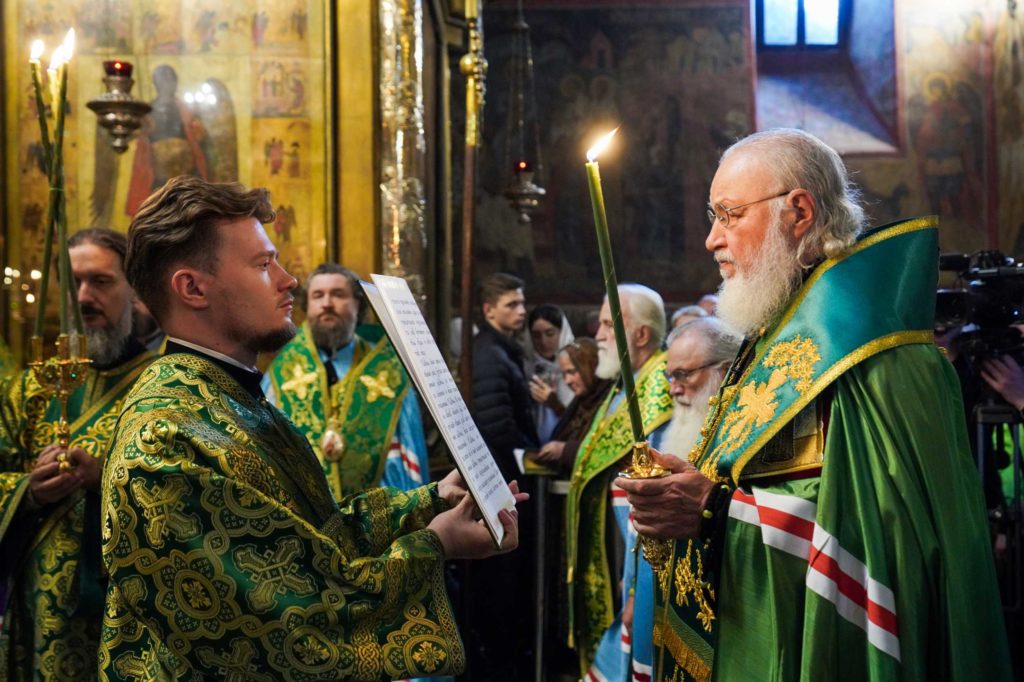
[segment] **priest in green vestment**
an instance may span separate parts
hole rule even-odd
[[[581,678],[600,680],[626,679],[635,672],[643,676],[650,666],[650,633],[631,632],[631,620],[648,623],[653,605],[652,581],[649,567],[636,561],[636,536],[630,527],[629,509],[622,491],[615,484],[618,473],[629,465],[633,442],[627,403],[620,384],[605,398],[579,448],[570,482],[566,506],[567,570],[571,645],[577,650]],[[640,284],[621,284],[619,290],[628,349],[645,435],[656,448],[674,411],[666,377],[666,354],[661,350],[666,324],[663,300],[658,293]],[[606,379],[619,378],[619,362],[609,306],[606,299],[599,314],[597,376]]]
[[[676,540],[673,561],[660,573],[655,627],[656,679],[899,680],[1009,680],[1006,641],[979,478],[970,457],[955,371],[932,342],[937,246],[937,219],[923,218],[895,223],[861,234],[865,215],[839,155],[813,136],[793,129],[757,133],[726,150],[711,187],[709,248],[723,275],[717,314],[747,337],[716,398],[688,464],[670,455],[658,458],[675,473],[661,480],[624,481],[640,533]]]
[[[91,364],[83,383],[69,398],[70,449],[67,453],[77,466],[69,471],[59,471],[56,426],[60,416],[60,404],[41,387],[31,368],[3,381],[0,390],[0,552],[2,556],[3,623],[0,632],[0,679],[95,679],[104,596],[100,557],[99,484],[103,458],[125,395],[154,356],[130,336],[133,294],[124,275],[125,236],[111,230],[93,228],[76,233],[69,242],[71,268],[76,280]]]
[[[466,658],[444,586],[444,560],[490,556],[497,550],[456,472],[438,483],[406,492],[380,487],[336,502],[308,440],[264,397],[255,365],[259,352],[277,350],[296,333],[291,314],[294,279],[283,269],[262,224],[274,219],[267,191],[183,176],[171,180],[144,203],[129,227],[128,278],[168,335],[165,355],[150,366],[128,396],[115,431],[103,482],[103,561],[110,574],[100,655],[101,680],[235,679],[256,680],[377,680],[459,673]],[[515,514],[500,512],[506,535],[501,552],[515,548],[518,540]]]
[[[336,499],[379,485],[408,490],[422,485],[429,477],[426,446],[417,395],[394,349],[386,336],[373,343],[355,332],[367,304],[356,273],[336,263],[324,263],[313,270],[304,287],[306,318],[296,336],[283,347],[270,365],[262,385],[267,398],[284,413],[306,437],[322,465]]]

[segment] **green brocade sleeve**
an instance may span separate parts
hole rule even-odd
[[[342,502],[340,518],[348,527],[353,538],[358,538],[359,551],[367,555],[379,554],[398,538],[413,532],[425,529],[432,519],[446,507],[445,503],[438,495],[436,482],[408,491],[403,491],[393,488],[373,488],[363,493],[345,498]]]
[[[28,473],[34,458],[20,440],[26,437],[26,399],[22,374],[4,377],[0,382],[0,543],[5,538],[12,521],[24,499],[28,489]]]
[[[258,476],[261,464],[241,453],[220,451],[204,436],[201,423],[175,429],[174,424],[155,423],[150,412],[125,413],[104,473],[103,555],[110,579],[100,657],[105,679],[191,678],[196,672],[219,680],[236,675],[251,680],[371,680],[458,674],[464,666],[464,654],[444,588],[442,547],[436,534],[423,528],[436,503],[429,487],[406,493],[376,491],[349,499],[340,513],[320,530],[306,520],[284,497],[268,493]]]

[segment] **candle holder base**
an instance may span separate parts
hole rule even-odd
[[[69,336],[61,333],[56,342],[56,357],[44,359],[42,338],[34,335],[31,340],[32,359],[27,363],[32,370],[35,378],[48,395],[59,400],[61,412],[56,431],[59,446],[62,451],[57,457],[60,471],[68,471],[74,468],[74,462],[67,456],[70,445],[70,427],[67,417],[67,407],[70,396],[85,381],[87,369],[92,362],[87,356],[86,339],[84,335]],[[72,338],[77,348],[72,352]]]
[[[630,467],[620,472],[619,476],[630,479],[644,479],[659,478],[669,475],[670,471],[654,462],[650,454],[650,447],[647,441],[634,443],[632,459]],[[672,541],[640,535],[640,540],[644,556],[654,572],[660,572],[667,565],[672,553]]]

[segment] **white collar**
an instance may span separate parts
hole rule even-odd
[[[189,342],[176,337],[168,336],[167,339],[181,345],[203,353],[249,372],[258,373],[258,368],[247,366],[232,358],[224,354],[198,344]]]

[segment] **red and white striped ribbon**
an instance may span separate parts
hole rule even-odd
[[[764,544],[808,561],[806,584],[809,589],[833,604],[840,616],[865,631],[869,642],[878,649],[900,661],[900,646],[894,594],[891,589],[871,577],[865,564],[842,547],[837,538],[816,523],[816,503],[796,497],[753,488],[751,495],[738,490],[734,493],[729,512],[731,518],[760,527]]]

